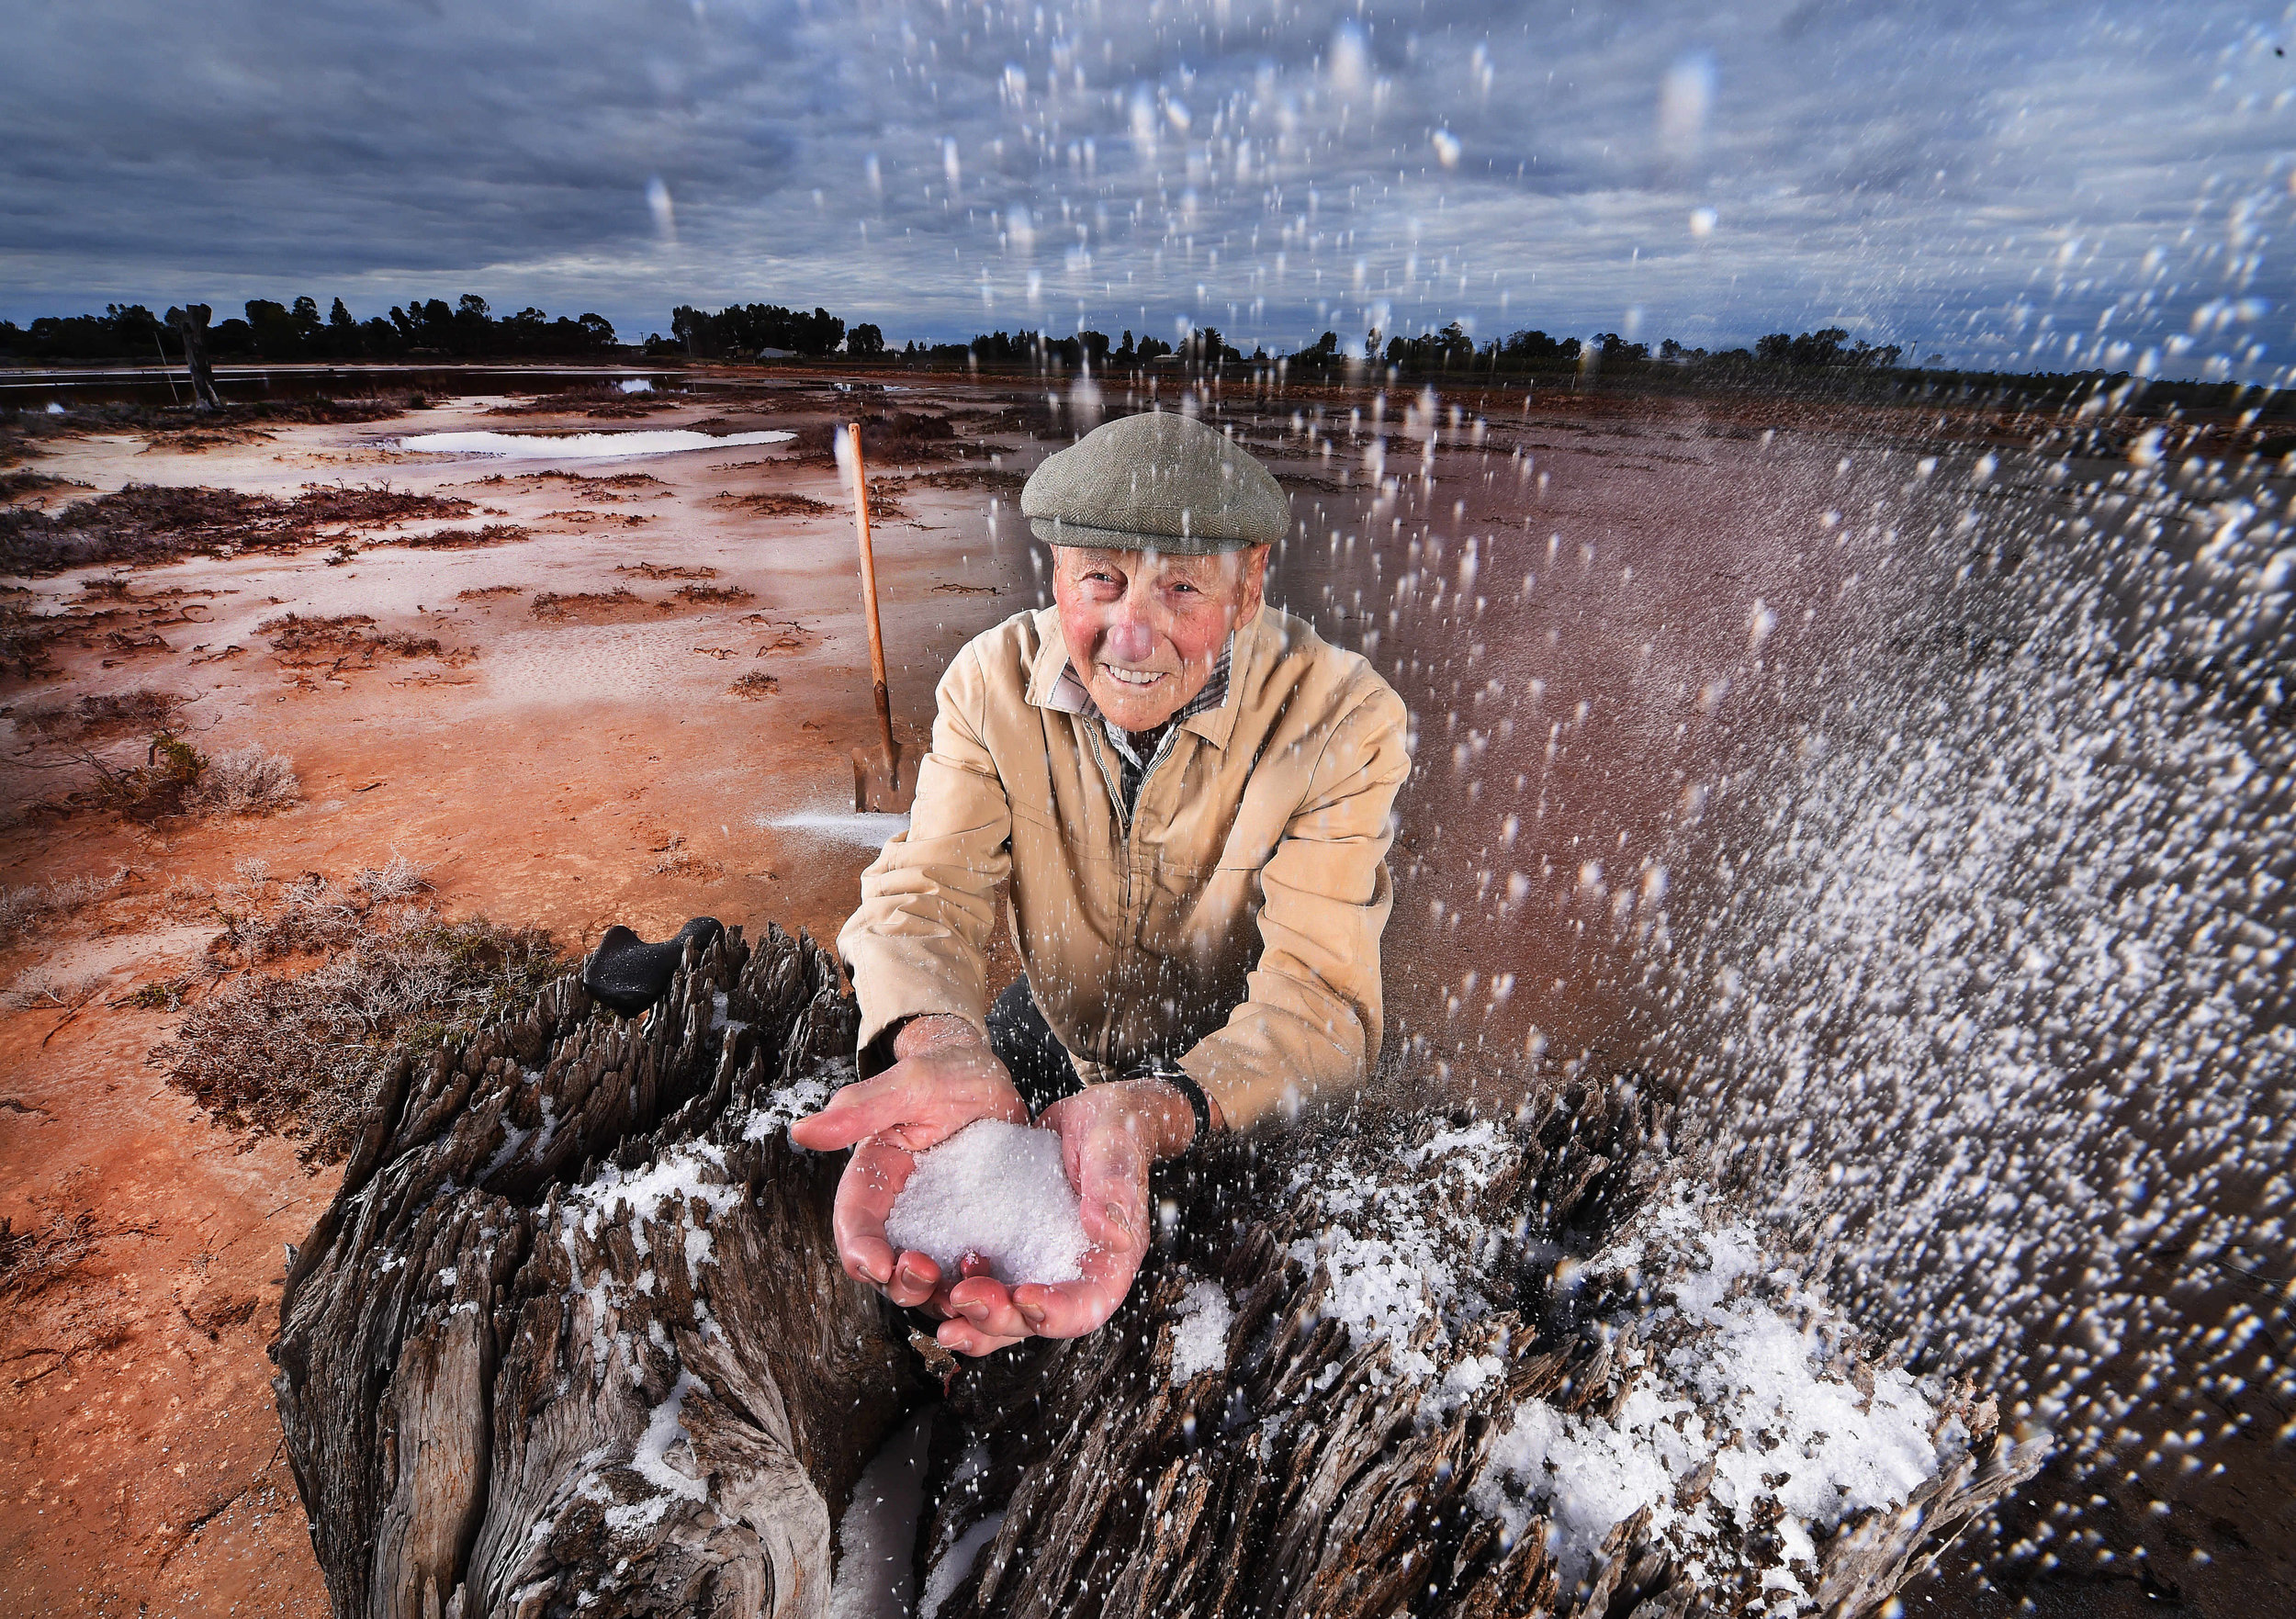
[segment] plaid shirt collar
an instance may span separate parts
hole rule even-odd
[[[1131,734],[1106,718],[1074,669],[1073,663],[1065,663],[1045,700],[1045,706],[1100,722],[1115,746],[1137,761]],[[1228,698],[1234,635],[1224,643],[1203,689],[1167,722],[1165,728],[1176,727],[1197,715],[1224,707]]]

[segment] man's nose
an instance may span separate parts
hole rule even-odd
[[[1116,662],[1142,663],[1154,656],[1155,637],[1149,626],[1133,614],[1129,603],[1120,606],[1108,631],[1105,645],[1106,655]]]

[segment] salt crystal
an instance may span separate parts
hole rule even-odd
[[[1182,1297],[1174,1338],[1172,1375],[1175,1381],[1184,1382],[1202,1372],[1227,1366],[1227,1340],[1234,1314],[1218,1281],[1193,1282]]]
[[[1051,1130],[987,1120],[974,1123],[920,1156],[886,1220],[887,1239],[895,1250],[922,1252],[952,1278],[968,1255],[986,1260],[993,1276],[1008,1285],[1078,1280],[1087,1240],[1081,1223],[1078,1199],[1064,1171],[1060,1138]]]

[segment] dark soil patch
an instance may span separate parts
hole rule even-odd
[[[695,566],[664,566],[642,562],[638,564],[617,566],[613,571],[652,580],[682,579],[713,579],[718,577],[718,570],[713,568]]]
[[[674,594],[677,599],[693,604],[731,604],[753,600],[753,593],[739,586],[690,585],[680,588]]]
[[[779,678],[754,669],[738,677],[728,688],[729,694],[747,700],[756,700],[779,693]]]
[[[520,475],[493,474],[476,481],[474,488],[518,483],[539,484],[556,482],[568,485],[585,498],[604,500],[629,497],[627,491],[649,488],[667,492],[668,486],[659,478],[638,472],[602,475],[587,475],[555,469]]]
[[[362,660],[358,667],[371,667],[377,654],[387,653],[404,658],[445,657],[441,643],[434,637],[374,630],[375,620],[364,613],[321,617],[291,613],[259,624],[258,632],[272,635],[270,645],[287,665],[304,666],[329,662],[340,668],[346,658],[356,657]]]
[[[825,502],[803,495],[782,492],[758,492],[746,494],[721,493],[716,499],[719,503],[732,506],[759,515],[771,517],[808,517],[832,513],[836,508]]]
[[[476,530],[443,530],[418,534],[388,536],[379,542],[419,549],[456,550],[474,549],[521,542],[533,537],[530,531],[516,524],[489,524]]]
[[[88,489],[94,487],[73,479],[33,471],[17,471],[0,475],[0,500],[15,500],[63,489]]]
[[[962,455],[954,424],[947,416],[897,411],[861,417],[861,445],[865,461],[913,462],[954,459]],[[804,460],[834,459],[834,442],[841,424],[816,422],[799,428],[792,448]]]
[[[567,618],[581,613],[615,610],[648,605],[644,599],[623,586],[611,591],[565,593],[545,591],[535,596],[530,607],[535,618]]]
[[[0,467],[23,460],[37,441],[104,433],[131,433],[168,441],[176,447],[198,448],[210,444],[241,442],[272,425],[342,423],[386,420],[421,407],[421,395],[400,399],[313,399],[234,403],[199,411],[188,406],[161,407],[119,403],[78,407],[55,414],[43,410],[0,410]]]
[[[924,487],[942,489],[972,489],[1017,493],[1026,482],[1026,475],[1016,470],[985,467],[966,467],[921,474],[906,481]]]
[[[373,525],[413,520],[460,517],[471,512],[473,503],[457,497],[445,497],[393,489],[388,486],[310,485],[291,504],[296,519],[314,526],[343,525]]]
[[[229,489],[131,485],[52,513],[36,509],[0,510],[0,572],[39,577],[91,566],[149,566],[173,561],[189,554],[219,554],[228,550],[295,548],[314,541],[321,527],[462,516],[471,509],[468,501],[373,486],[313,486],[290,501]]]
[[[487,410],[489,416],[510,417],[580,413],[590,418],[616,419],[642,417],[653,413],[683,408],[689,401],[673,395],[624,394],[616,383],[601,383],[515,399]]]

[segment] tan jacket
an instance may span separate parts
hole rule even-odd
[[[1409,770],[1404,703],[1363,658],[1327,645],[1304,623],[1267,606],[1233,637],[1227,703],[1187,719],[1140,785],[1136,813],[1126,826],[1117,789],[1118,760],[1099,721],[1054,705],[1067,659],[1054,609],[1019,614],[968,643],[940,681],[931,753],[922,762],[913,818],[862,876],[862,902],[838,941],[860,996],[862,1051],[906,1017],[949,1012],[986,1030],[985,952],[1001,884],[1010,878],[1013,936],[1040,1007],[1088,1084],[1115,1077],[1151,1054],[1176,1058],[1238,1129],[1326,1089],[1356,1087],[1378,1054],[1381,1035],[1380,936],[1392,903],[1386,862],[1393,800]]]

